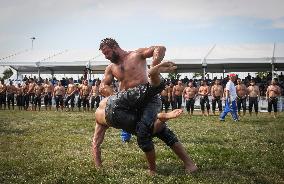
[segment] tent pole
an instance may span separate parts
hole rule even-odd
[[[273,51],[273,55],[271,59],[271,63],[272,67],[271,70],[272,68],[272,80],[274,77],[274,69],[275,65],[274,67],[275,60],[275,56],[274,58],[275,54],[275,42],[274,44]]]
[[[40,67],[38,67],[38,80],[40,77]]]
[[[16,78],[18,81],[18,77],[19,73],[18,75],[18,70],[16,70]]]
[[[274,79],[274,63],[272,63],[272,70],[271,68],[272,72],[272,79]]]
[[[54,71],[52,69],[51,72],[52,80],[54,77]]]

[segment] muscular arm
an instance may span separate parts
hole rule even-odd
[[[227,99],[231,99],[229,97],[230,91],[226,89],[225,94],[225,98]]]
[[[167,89],[168,101],[171,101],[171,92],[170,88]]]
[[[212,86],[211,89],[211,94],[213,97],[213,99],[215,95],[214,94],[214,86]]]
[[[201,91],[202,91],[200,86],[198,90],[198,95],[202,95]]]
[[[176,86],[174,86],[172,92],[172,97],[174,97],[175,96]]]
[[[166,49],[164,46],[150,46],[152,47],[141,49],[140,51],[142,52],[142,56],[144,59],[148,58],[153,57],[152,66],[154,66],[160,63],[163,59],[165,55]]]
[[[55,87],[53,91],[53,95],[55,98],[55,93],[57,89],[57,87]]]
[[[113,73],[112,75],[111,65],[107,66],[107,67],[104,74],[104,78],[101,82],[99,89],[99,92],[104,96],[109,96],[113,93],[109,90],[111,89],[110,86],[112,82],[112,81],[114,78]]]
[[[279,86],[277,87],[278,91],[278,95],[276,96],[281,96],[282,91],[280,87]]]
[[[266,95],[266,99],[268,99],[269,95],[269,90],[270,86],[267,87]]]
[[[186,89],[185,87],[182,93],[183,98],[185,99]]]

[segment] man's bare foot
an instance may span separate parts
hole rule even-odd
[[[185,171],[189,174],[195,173],[198,169],[199,168],[195,165],[191,165],[189,166],[185,166]]]
[[[169,120],[172,119],[179,117],[183,111],[182,109],[176,109],[172,111],[167,113],[159,113],[157,118],[161,121],[164,122]]]
[[[160,131],[163,126],[167,120],[173,119],[179,117],[183,111],[182,109],[176,109],[172,111],[167,113],[159,113],[157,116],[158,120],[156,121],[155,121],[153,130],[153,134],[154,134]]]
[[[166,62],[161,62],[161,63],[153,67],[148,70],[149,75],[156,75],[162,73],[166,73],[174,71],[176,68],[177,70],[177,66],[175,66],[175,63],[168,61],[164,61]]]

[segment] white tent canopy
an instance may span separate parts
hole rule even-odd
[[[234,72],[264,72],[272,70],[272,63],[273,63],[275,71],[284,71],[284,57],[280,54],[284,54],[284,44],[278,44],[275,50],[274,60],[272,61],[272,57],[273,45],[269,44],[270,45],[220,46],[216,46],[213,51],[207,58],[204,58],[210,47],[189,47],[177,49],[178,48],[167,48],[166,58],[176,63],[178,67],[177,71],[180,73],[199,72],[203,72],[204,67],[207,72],[213,73]],[[9,66],[16,70],[20,74],[38,73],[45,74],[82,74],[86,68],[90,68],[94,74],[99,74],[104,73],[105,68],[109,63],[97,49],[88,49],[80,50],[75,50],[50,51],[42,50],[26,50],[17,54],[0,53],[0,66]],[[147,62],[150,64],[151,60]]]

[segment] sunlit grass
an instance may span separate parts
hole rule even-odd
[[[278,119],[274,119],[266,114],[262,114],[258,117],[244,117],[239,123],[234,123],[228,115],[226,122],[219,122],[217,116],[204,117],[200,116],[194,116],[190,118],[186,115],[168,122],[168,126],[176,133],[192,158],[200,168],[199,172],[193,175],[185,175],[181,162],[176,157],[160,140],[154,139],[156,147],[158,174],[154,177],[149,177],[143,152],[137,148],[135,136],[127,145],[120,141],[120,131],[115,129],[108,129],[102,148],[103,169],[97,170],[93,167],[91,148],[91,142],[94,129],[94,113],[71,112],[49,112],[43,111],[39,112],[9,111],[0,111],[0,183],[133,183],[284,183],[284,113],[281,113]]]

